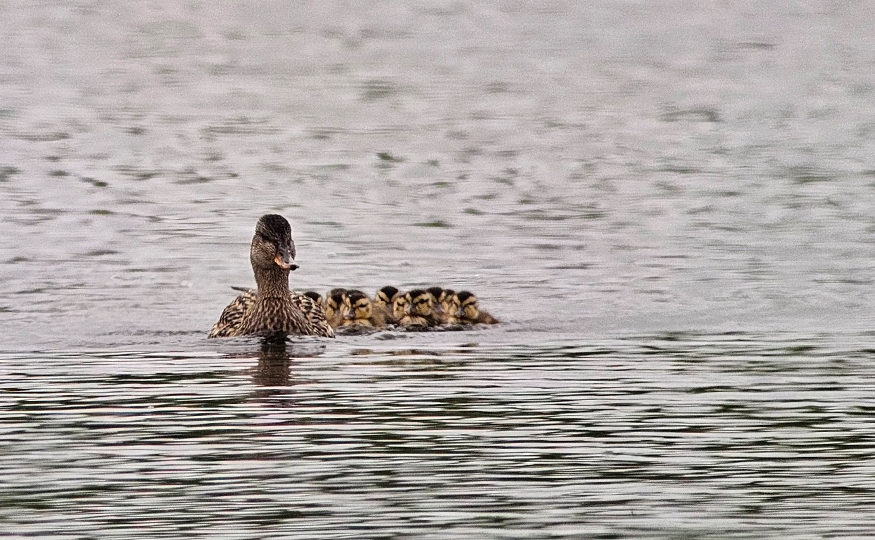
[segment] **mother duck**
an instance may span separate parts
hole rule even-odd
[[[284,337],[289,334],[334,337],[334,332],[326,321],[323,309],[309,297],[290,291],[288,282],[290,271],[298,268],[294,261],[296,252],[288,221],[280,215],[268,214],[261,217],[257,223],[250,250],[250,259],[258,289],[244,292],[227,306],[209,333],[209,338],[250,335],[273,337]]]

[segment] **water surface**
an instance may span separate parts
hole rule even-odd
[[[117,10],[100,1],[4,5],[0,75],[0,530],[14,537],[405,538],[821,538],[869,535],[873,502],[873,269],[875,217],[875,93],[872,12],[866,3],[692,5],[684,2],[421,2],[407,7],[386,3],[183,3],[152,0]],[[283,213],[293,224],[300,268],[292,277],[295,288],[443,286],[473,290],[503,325],[464,332],[388,333],[296,342],[279,351],[248,339],[209,341],[204,335],[234,294],[230,287],[253,285],[246,253],[256,219],[265,212]]]

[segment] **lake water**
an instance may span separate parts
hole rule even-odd
[[[119,6],[95,1],[3,3],[0,62],[0,536],[36,538],[781,538],[869,537],[875,512],[875,138],[875,9],[869,2],[465,2],[429,0],[412,3],[146,1]],[[208,340],[205,335],[238,286],[254,285],[247,251],[256,219],[272,211],[292,222],[300,266],[291,279],[297,289],[437,285],[473,290],[503,325],[460,332],[392,332],[267,346],[254,339]]]

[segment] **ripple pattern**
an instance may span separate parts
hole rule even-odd
[[[11,354],[3,355],[0,412],[0,518],[6,530],[22,536],[86,538],[97,529],[105,539],[135,536],[147,528],[151,537],[288,538],[618,538],[760,538],[782,534],[804,539],[868,534],[875,489],[871,482],[875,452],[872,349],[837,349],[824,337],[730,335],[659,335],[583,345],[492,347],[435,347],[401,354],[391,349],[335,349],[317,357],[292,357],[284,351],[222,357],[86,353],[65,355]]]

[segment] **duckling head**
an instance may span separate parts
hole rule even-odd
[[[436,301],[440,301],[441,298],[444,290],[443,288],[437,286],[433,286],[426,289],[426,292],[431,293],[434,298]]]
[[[315,291],[307,291],[302,294],[312,299],[317,305],[323,305],[323,300],[322,295]]]
[[[348,290],[344,299],[344,319],[349,320],[367,320],[371,318],[372,314],[372,305],[370,300],[366,294],[359,290]]]
[[[461,315],[464,318],[470,320],[476,320],[479,315],[478,300],[475,294],[468,291],[462,291],[457,294],[457,298],[459,302]]]
[[[435,303],[434,297],[429,291],[416,289],[407,293],[410,303],[410,313],[417,316],[428,317],[432,315]]]
[[[390,306],[395,298],[399,294],[399,290],[393,286],[385,286],[376,291],[374,303],[378,305],[386,306]]]
[[[326,296],[324,302],[324,308],[326,319],[332,319],[342,312],[345,303],[346,289],[336,288],[330,291]]]
[[[292,271],[299,267],[294,261],[296,252],[291,233],[291,228],[287,220],[278,214],[266,214],[259,219],[251,244],[250,257],[253,268],[269,269],[276,265],[285,271]]]
[[[440,298],[439,301],[443,311],[448,317],[456,318],[460,307],[460,301],[455,291],[448,289],[444,289]]]
[[[438,286],[429,287],[426,291],[431,294],[434,300],[433,306],[433,310],[438,313],[443,313],[443,309],[441,301],[444,295],[444,289]]]
[[[397,294],[393,300],[391,305],[392,309],[392,317],[396,320],[400,320],[410,312],[410,299],[409,294]]]

